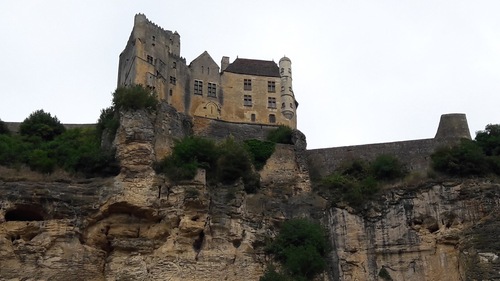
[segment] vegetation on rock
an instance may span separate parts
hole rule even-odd
[[[52,117],[50,113],[47,113],[42,110],[37,110],[30,114],[20,125],[19,131],[20,135],[27,137],[31,142],[47,141],[51,141],[57,136],[61,134],[65,131],[65,127],[59,121],[56,116]]]
[[[243,143],[238,142],[231,138],[217,144],[211,140],[195,136],[191,136],[180,140],[176,141],[171,154],[155,165],[155,170],[159,173],[165,174],[169,179],[175,182],[193,179],[198,168],[202,168],[206,170],[208,181],[226,184],[231,184],[239,179],[243,180],[246,192],[253,193],[257,190],[260,184],[260,179],[258,174],[253,171],[251,159],[254,157]]]
[[[361,207],[363,203],[374,198],[374,196],[380,189],[381,184],[385,182],[390,181],[404,177],[407,173],[405,167],[400,163],[398,159],[390,155],[379,155],[375,160],[369,163],[360,159],[354,160],[343,165],[337,169],[331,174],[321,180],[318,186],[321,192],[325,192],[329,194],[334,204],[341,202],[346,202],[351,206],[357,208]]]
[[[278,272],[272,267],[268,268],[265,274],[260,280],[265,281],[290,280],[313,280],[316,275],[324,271],[326,264],[325,259],[331,248],[329,242],[327,232],[322,226],[317,223],[304,219],[292,219],[284,222],[277,237],[268,246],[266,250],[270,254],[281,264],[282,272]]]
[[[137,110],[141,109],[154,110],[158,104],[158,100],[155,93],[151,90],[141,85],[133,85],[128,87],[121,87],[117,88],[113,94],[113,98],[112,102],[114,107],[118,109],[131,110]]]
[[[10,132],[6,124],[0,119],[0,135],[4,134],[8,134],[6,135],[10,134]]]
[[[12,167],[18,167],[21,165],[28,165],[32,170],[44,173],[52,173],[55,169],[60,168],[75,174],[81,174],[87,176],[103,176],[116,175],[119,170],[118,164],[114,156],[114,151],[102,150],[100,144],[100,137],[95,128],[78,128],[66,130],[56,117],[52,117],[50,113],[46,113],[42,110],[38,110],[31,114],[20,126],[20,135],[0,135],[0,165]]]
[[[493,125],[491,124],[486,126],[485,130],[477,133],[475,140],[471,140],[463,139],[458,145],[447,147],[443,147],[436,150],[431,156],[433,167],[436,171],[455,176],[478,176],[492,174],[500,175],[500,125]]]
[[[96,125],[97,133],[100,136],[101,140],[104,139],[109,142],[112,142],[116,134],[116,132],[119,127],[119,117],[117,112],[114,106],[109,107],[101,110],[101,113]]]
[[[292,139],[292,134],[293,130],[289,127],[284,125],[280,125],[278,128],[270,132],[267,136],[267,140],[275,143],[292,144],[293,144]]]
[[[252,157],[252,162],[256,170],[261,170],[264,166],[269,158],[274,152],[275,148],[275,143],[268,141],[262,141],[254,139],[244,141],[246,148],[250,153]]]

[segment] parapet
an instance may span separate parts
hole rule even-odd
[[[458,139],[463,139],[461,138],[471,139],[471,136],[466,116],[465,114],[457,113],[450,114],[445,114],[441,115],[439,126],[435,138],[438,139],[451,139],[449,138]]]

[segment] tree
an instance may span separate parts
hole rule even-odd
[[[114,108],[118,109],[133,110],[145,109],[150,110],[154,110],[158,103],[158,101],[155,93],[149,89],[144,87],[141,85],[135,85],[128,87],[121,87],[117,88],[113,94],[113,98],[112,102]]]
[[[6,135],[10,134],[10,131],[5,123],[6,122],[3,122],[0,118],[0,135],[4,134]]]
[[[500,156],[500,124],[490,124],[486,126],[484,131],[477,132],[475,140],[482,149],[487,156]]]
[[[322,226],[317,223],[312,222],[306,219],[292,219],[287,221],[283,224],[277,237],[270,245],[267,249],[269,253],[274,254],[275,257],[282,265],[286,275],[293,276],[293,280],[313,280],[315,276],[326,268],[325,258],[330,250],[330,246],[326,230]],[[276,275],[270,270],[266,280],[280,280],[279,278],[271,279],[270,276]]]
[[[51,141],[57,136],[61,134],[65,131],[65,127],[59,121],[56,116],[52,117],[50,113],[46,113],[42,109],[32,112],[30,116],[23,121],[20,126],[20,135],[32,138],[39,138],[44,141]]]

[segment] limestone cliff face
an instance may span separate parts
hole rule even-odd
[[[373,202],[359,215],[344,209],[332,208],[327,215],[334,250],[332,255],[333,275],[334,280],[469,280],[496,280],[500,278],[498,257],[500,248],[497,241],[500,232],[497,214],[500,206],[500,185],[487,182],[469,181],[441,184],[430,184],[411,189],[396,189],[389,191],[377,202]]]
[[[322,221],[329,229],[333,248],[328,272],[321,279],[328,280],[498,280],[500,276],[500,241],[500,222],[497,215],[500,203],[500,185],[484,182],[437,183],[402,189],[387,190],[378,201],[372,202],[360,213],[347,209],[328,208],[328,203],[312,191],[306,161],[304,136],[299,132],[294,133],[294,145],[279,145],[261,172],[262,189],[256,194],[246,194],[241,183],[228,186],[207,186],[202,179],[175,185],[155,173],[151,164],[169,153],[174,139],[191,134],[191,120],[164,104],[158,113],[139,111],[121,113],[119,127],[114,143],[121,166],[121,173],[114,178],[31,182],[19,180],[0,181],[0,280],[195,280],[199,281],[232,280],[259,280],[269,259],[263,252],[267,237],[275,235],[282,221],[294,217],[311,217]]]
[[[189,120],[173,112],[163,110],[158,114],[171,115],[167,117],[144,111],[122,112],[114,145],[121,164],[121,174],[111,179],[58,182],[0,182],[0,280],[234,280],[258,280],[262,274],[268,258],[263,251],[266,238],[275,234],[280,224],[286,217],[320,215],[316,210],[324,209],[325,200],[309,194],[310,184],[305,163],[295,152],[304,148],[287,145],[280,145],[262,172],[263,190],[257,194],[246,194],[241,183],[228,186],[206,186],[201,180],[174,185],[157,175],[152,168],[153,162],[168,153],[173,142],[172,134],[179,138],[189,133]]]

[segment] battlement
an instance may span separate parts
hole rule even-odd
[[[135,15],[134,20],[134,26],[140,25],[141,24],[145,24],[152,28],[158,30],[156,31],[165,33],[165,35],[169,36],[173,34],[178,34],[176,31],[174,32],[167,30],[163,28],[157,24],[148,19],[145,14],[139,13]]]

